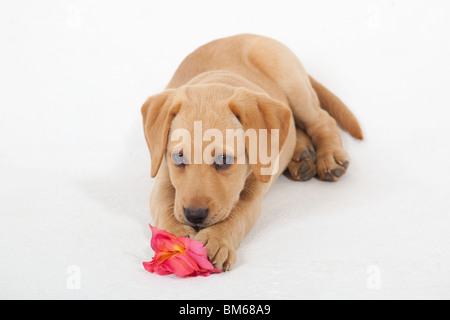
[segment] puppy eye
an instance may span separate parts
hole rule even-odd
[[[215,159],[214,165],[217,171],[218,170],[223,170],[229,168],[234,162],[234,157],[223,155],[219,156]]]
[[[172,160],[175,165],[181,168],[184,168],[186,164],[187,163],[185,158],[183,154],[183,153],[179,152],[181,153],[176,153],[172,154]]]

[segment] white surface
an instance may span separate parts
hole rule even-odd
[[[151,299],[251,299],[308,298],[315,299],[450,298],[449,130],[450,42],[450,6],[448,1],[226,1],[33,1],[1,0],[0,8],[0,298],[89,299],[100,298]],[[140,106],[148,96],[162,90],[183,58],[198,46],[216,38],[243,32],[251,32],[273,37],[287,44],[302,60],[309,72],[340,96],[360,118],[367,140],[360,144],[344,134],[345,145],[353,159],[350,172],[337,184],[319,182],[295,183],[282,177],[265,200],[262,218],[242,244],[234,271],[206,278],[184,279],[157,276],[144,272],[141,262],[151,259],[148,198],[151,188],[149,157],[141,129]],[[77,268],[81,273],[79,290],[73,290],[73,282]],[[373,278],[381,280],[381,288],[370,290]]]

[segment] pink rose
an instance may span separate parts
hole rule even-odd
[[[201,242],[182,236],[178,238],[167,232],[154,227],[150,225],[152,232],[151,248],[155,251],[155,255],[152,261],[143,263],[144,267],[147,271],[161,275],[175,274],[182,277],[187,277],[208,276],[213,273],[219,273],[222,271],[215,268],[207,259],[207,250]]]

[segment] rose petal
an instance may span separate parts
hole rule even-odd
[[[152,262],[147,262],[149,263],[144,262],[143,265],[145,269],[146,270],[151,273],[155,273],[162,276],[172,274],[172,271],[168,270],[167,269],[164,264],[156,264]]]
[[[156,253],[162,251],[166,252],[173,251],[180,251],[183,249],[182,245],[175,236],[163,230],[157,228],[150,225],[152,231],[152,235],[151,246]]]
[[[165,264],[168,270],[170,270],[175,274],[182,277],[186,277],[192,275],[197,271],[198,267],[195,263],[192,263],[192,262],[187,255],[181,254],[177,254],[168,259]]]
[[[184,237],[177,238],[183,245],[186,249],[190,251],[199,255],[204,256],[206,257],[207,253],[207,249],[203,244],[202,242],[190,238]]]
[[[197,264],[202,271],[202,272],[206,272],[210,271],[216,273],[221,273],[221,270],[215,268],[212,264],[207,257],[207,249],[202,242],[191,239],[190,238],[180,237],[179,240],[184,244],[186,248],[186,252]]]
[[[195,253],[188,250],[185,252],[192,258],[199,267],[199,269],[207,270],[211,270],[215,268],[214,267],[211,263],[206,256],[201,256]]]
[[[167,269],[165,262],[172,254],[163,252],[159,252],[161,253],[157,253],[151,262],[145,262],[143,263],[145,270],[152,273],[156,273],[160,275],[167,275],[172,273],[174,273]]]

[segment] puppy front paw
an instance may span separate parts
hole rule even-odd
[[[157,227],[170,233],[176,236],[177,237],[183,236],[193,238],[196,236],[197,232],[195,229],[187,225],[180,224],[176,223],[178,224],[174,224],[162,226],[157,226]]]
[[[235,263],[237,258],[236,251],[232,245],[230,241],[225,238],[218,237],[216,232],[207,229],[201,231],[196,235],[195,240],[202,242],[207,248],[207,254],[208,258],[213,265],[217,268],[224,271],[229,271]]]

